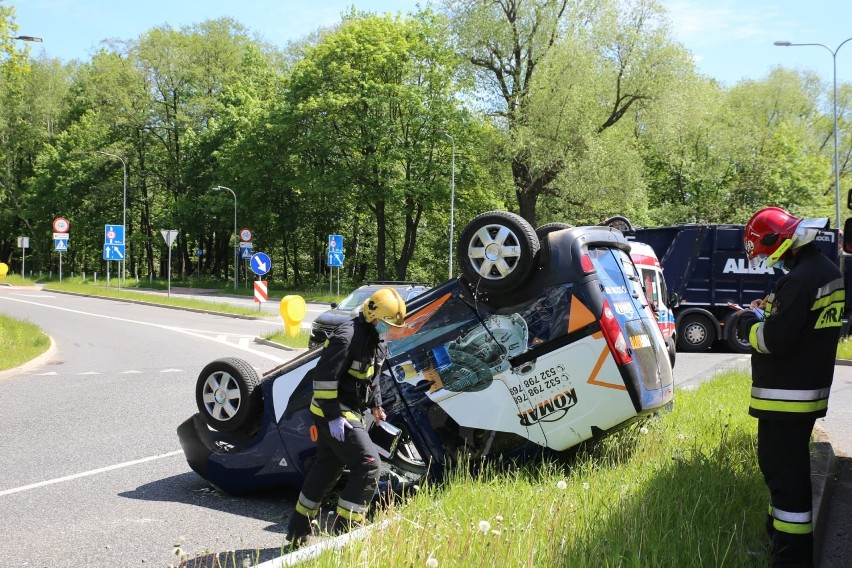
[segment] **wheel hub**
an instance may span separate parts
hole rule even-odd
[[[221,404],[225,402],[227,399],[226,393],[224,389],[220,388],[218,388],[214,393],[214,398],[217,404]]]
[[[495,243],[491,243],[486,247],[484,255],[486,259],[493,262],[501,258],[501,246]]]

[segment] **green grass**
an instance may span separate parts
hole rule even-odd
[[[20,275],[12,274],[8,274],[4,277],[0,278],[0,285],[23,286],[34,286],[36,283],[36,281],[28,277],[23,277],[23,279]]]
[[[768,496],[758,469],[755,451],[756,421],[746,415],[750,378],[741,372],[722,375],[693,392],[679,392],[672,413],[645,421],[579,451],[572,459],[546,461],[511,469],[488,468],[476,475],[457,470],[444,485],[426,485],[412,500],[379,513],[377,520],[392,519],[391,526],[339,551],[326,553],[311,566],[458,566],[462,567],[527,566],[601,567],[606,566],[756,566],[746,553],[751,550],[766,552],[763,524]]]
[[[837,354],[837,358],[842,359],[852,359],[852,339],[848,336],[841,339],[838,345]]]
[[[282,330],[277,332],[269,333],[263,335],[264,339],[287,346],[297,348],[308,348],[310,333],[303,330],[300,330],[297,335],[292,336],[286,333]]]
[[[170,297],[154,294],[150,294],[126,288],[108,287],[101,285],[66,282],[61,283],[53,282],[45,285],[44,289],[49,290],[136,301],[193,309],[212,311],[235,315],[269,317],[269,314],[261,312],[256,308],[249,308],[219,303],[184,298],[174,294]]]
[[[34,324],[17,320],[0,314],[0,371],[16,367],[37,357],[47,351],[50,346],[49,337],[45,334]]]

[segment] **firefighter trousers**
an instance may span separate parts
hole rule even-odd
[[[345,430],[345,441],[340,442],[332,437],[329,428],[328,422],[321,418],[315,418],[318,437],[318,447],[315,461],[307,475],[296,508],[297,512],[309,517],[315,516],[319,510],[322,500],[334,487],[340,478],[345,467],[350,471],[345,485],[339,496],[337,507],[338,518],[343,519],[345,527],[352,523],[360,523],[365,520],[368,507],[376,490],[380,469],[380,458],[376,448],[360,421],[348,420],[353,427]]]
[[[758,463],[771,496],[766,524],[772,556],[772,566],[813,567],[813,539],[812,494],[810,471],[810,439],[815,420],[787,421],[758,419]]]

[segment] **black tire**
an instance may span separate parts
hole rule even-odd
[[[551,222],[553,223],[548,223],[537,228],[535,230],[536,235],[540,242],[548,234],[552,232],[573,228],[573,225],[565,223],[559,222]]]
[[[748,338],[741,338],[737,328],[739,322],[744,312],[743,310],[738,312],[734,312],[728,319],[726,325],[726,341],[727,345],[732,352],[746,354],[751,353],[751,346],[748,341]]]
[[[604,220],[601,224],[602,226],[606,226],[617,229],[626,234],[632,234],[634,231],[631,223],[626,217],[622,216],[615,216]]]
[[[671,366],[673,369],[676,361],[676,347],[675,340],[669,336],[666,340],[666,344]]]
[[[678,346],[682,351],[689,352],[703,352],[710,348],[716,337],[716,331],[712,321],[706,316],[702,314],[690,314],[685,316],[678,322],[677,326]]]
[[[249,424],[258,415],[261,404],[261,391],[256,387],[261,383],[257,373],[245,360],[230,357],[215,360],[204,367],[199,375],[196,385],[196,402],[198,410],[210,427],[222,432],[234,432]]]
[[[519,287],[526,279],[535,263],[540,244],[534,230],[525,219],[512,213],[504,211],[493,211],[479,215],[469,222],[461,234],[457,252],[457,259],[463,276],[475,287],[485,292],[509,292]]]

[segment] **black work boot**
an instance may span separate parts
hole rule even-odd
[[[310,519],[301,513],[295,512],[291,515],[285,535],[287,541],[287,545],[292,551],[306,544],[308,536],[312,536],[312,531]]]

